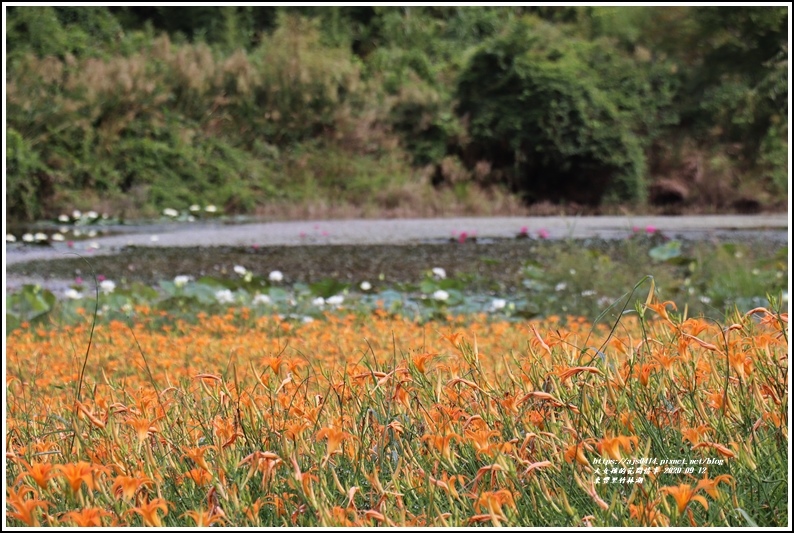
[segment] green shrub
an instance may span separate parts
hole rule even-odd
[[[38,153],[22,136],[19,132],[12,128],[8,128],[6,140],[6,190],[7,216],[12,219],[31,221],[41,217],[43,213],[43,203],[52,192],[52,185],[49,180],[48,169],[42,162]]]
[[[470,160],[486,159],[511,174],[514,188],[521,190],[529,200],[564,199],[596,204],[602,201],[642,201],[645,197],[645,159],[643,151],[659,122],[659,114],[669,97],[670,90],[660,91],[659,85],[646,78],[648,70],[620,53],[606,41],[585,42],[566,35],[558,27],[530,18],[524,18],[511,25],[501,34],[483,44],[461,74],[457,92],[459,102],[458,111],[468,122],[473,145],[467,147]]]

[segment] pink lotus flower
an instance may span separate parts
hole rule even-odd
[[[526,226],[522,226],[519,233],[524,235],[528,234],[528,227]]]
[[[540,239],[546,239],[549,237],[549,233],[547,229],[543,228],[539,230],[538,230],[537,234]]]
[[[648,225],[645,229],[646,233],[651,234],[653,234],[657,232],[658,231],[656,227],[652,225]]]
[[[75,283],[79,285],[83,283],[83,279],[79,276],[75,278]]]
[[[100,282],[105,281],[105,276],[100,274],[100,275],[97,276],[97,280]]]
[[[468,235],[467,232],[464,231],[460,233],[458,237],[458,241],[461,243],[465,243],[467,239]]]

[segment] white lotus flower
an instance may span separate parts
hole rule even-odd
[[[87,245],[88,249],[93,249],[95,250],[100,248],[100,246],[98,242],[94,241],[90,243]]]
[[[188,283],[192,278],[191,276],[185,275],[177,275],[174,279],[174,284],[178,287],[182,287]]]
[[[78,300],[82,298],[83,296],[81,292],[73,288],[72,288],[65,290],[64,296],[69,299]]]
[[[282,272],[278,270],[275,270],[269,273],[269,280],[274,282],[278,282],[282,281],[284,276],[283,276]]]
[[[362,281],[360,285],[360,289],[363,291],[369,291],[372,287],[372,285],[367,281]]]
[[[98,213],[94,211],[90,211],[85,214],[86,217],[91,219],[95,219],[99,217]]]
[[[51,240],[60,242],[65,240],[65,237],[60,233],[55,233],[51,236]]]
[[[162,213],[166,216],[172,217],[176,217],[180,214],[179,213],[178,211],[172,208],[165,208]]]
[[[433,275],[438,279],[445,279],[446,277],[446,273],[444,269],[439,267],[436,267],[432,269],[432,271]]]
[[[445,301],[449,298],[449,294],[447,291],[439,289],[440,290],[437,290],[433,293],[432,298],[438,301]]]
[[[312,304],[318,307],[322,307],[325,303],[325,299],[322,297],[318,297],[312,300]]]
[[[74,210],[72,214],[72,218],[75,219],[80,219],[82,215],[82,213],[78,210]]]
[[[329,297],[326,301],[327,304],[333,306],[338,306],[342,304],[344,300],[344,296],[340,295],[336,295]]]
[[[30,233],[26,233],[22,236],[22,240],[25,242],[32,242],[34,241],[34,237],[33,234]]]
[[[37,233],[36,233],[34,237],[36,241],[44,241],[48,240],[48,236],[46,234],[39,232]]]
[[[507,303],[505,299],[497,298],[495,298],[491,303],[491,309],[495,311],[498,310],[504,309]]]
[[[234,272],[241,276],[243,276],[248,272],[246,268],[240,265],[235,265],[233,268]]]
[[[217,207],[214,205],[208,205],[205,207],[205,211],[211,213],[213,213],[217,211]]]
[[[225,304],[234,303],[234,297],[230,289],[224,289],[222,290],[216,291],[215,295],[216,299],[219,303]]]
[[[17,240],[15,236],[11,234],[6,234],[6,242],[16,242],[16,240]]]
[[[270,305],[272,302],[271,298],[267,295],[261,294],[256,294],[251,302],[255,305],[265,304],[266,305]]]
[[[104,280],[100,282],[100,289],[101,289],[103,293],[107,294],[111,293],[115,290],[116,286],[115,282],[114,282],[110,280]]]
[[[69,216],[65,214],[61,214],[60,216],[59,214],[58,220],[61,222],[69,222],[70,220]]]
[[[89,238],[91,238],[96,237],[97,233],[97,231],[95,230],[89,230],[87,234]]]
[[[193,212],[199,211],[201,209],[199,205],[195,204],[192,204],[189,208],[190,211]]]

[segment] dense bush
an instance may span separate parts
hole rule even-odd
[[[397,198],[432,198],[430,185],[445,184],[465,205],[484,197],[478,187],[507,186],[530,202],[545,200],[586,203],[645,202],[647,184],[655,178],[681,179],[693,165],[721,186],[695,188],[720,190],[718,208],[741,190],[770,203],[786,197],[788,186],[788,64],[785,8],[451,7],[172,7],[14,7],[7,11],[7,196],[9,217],[32,220],[74,208],[126,209],[131,216],[151,215],[176,202],[215,203],[232,212],[248,212],[274,202],[328,201],[361,205],[365,198],[389,198],[389,209]]]
[[[458,87],[459,111],[469,122],[472,144],[467,149],[473,158],[492,160],[509,169],[515,187],[531,200],[550,199],[571,199],[585,203],[599,203],[602,198],[627,201],[641,201],[645,194],[645,166],[643,148],[649,137],[637,135],[656,129],[656,110],[664,105],[664,95],[650,86],[646,70],[601,41],[588,42],[567,38],[555,25],[525,17],[481,46],[461,74]]]

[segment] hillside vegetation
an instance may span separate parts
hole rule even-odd
[[[695,209],[706,212],[781,209],[788,195],[788,52],[787,7],[162,7],[7,7],[7,218],[18,222],[52,218],[75,209],[105,211],[124,219],[159,216],[166,207],[187,210],[190,205],[218,205],[225,214],[309,217],[335,215],[380,216],[464,214],[556,213],[560,210],[678,212]]]

